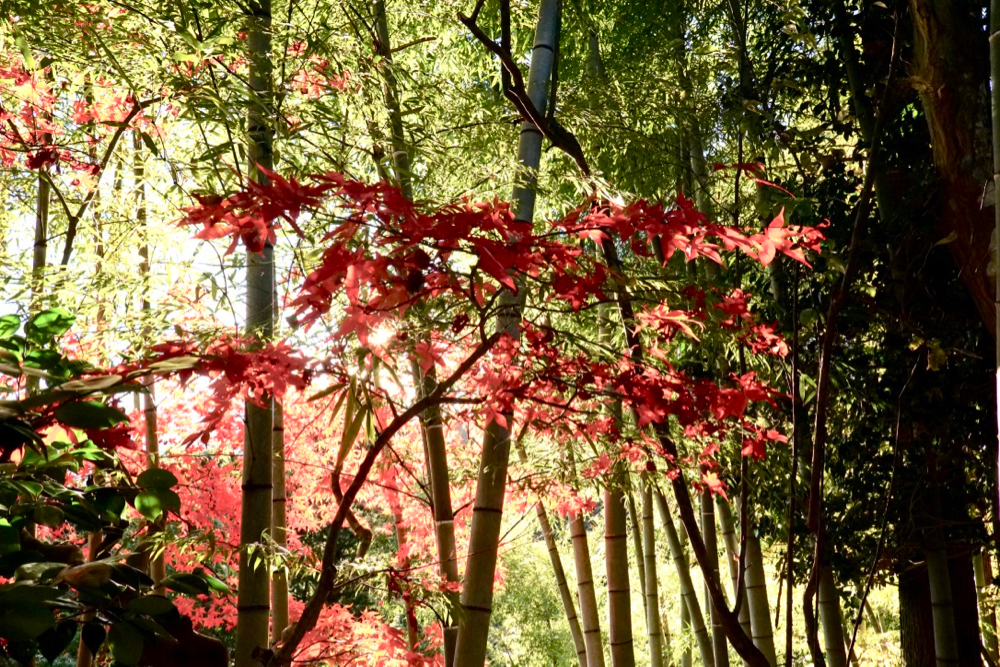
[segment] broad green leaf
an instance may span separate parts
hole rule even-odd
[[[64,563],[44,562],[33,562],[24,564],[18,567],[15,573],[15,578],[19,581],[32,581],[45,579],[53,577],[67,567]]]
[[[142,515],[154,521],[167,512],[179,513],[181,505],[179,496],[171,490],[162,488],[154,488],[137,494],[135,501],[135,507]]]
[[[58,528],[64,523],[65,517],[64,511],[54,505],[41,505],[35,507],[32,511],[32,519],[37,523],[52,528]]]
[[[6,315],[1,317],[0,318],[0,339],[5,339],[9,338],[16,333],[20,326],[20,319],[15,315]]]
[[[131,600],[126,606],[128,610],[145,615],[154,616],[165,613],[174,609],[174,605],[167,597],[160,595],[148,595]]]
[[[93,392],[106,390],[122,382],[124,378],[120,375],[109,375],[83,380],[73,380],[62,384],[56,389],[72,392]]]
[[[200,577],[193,574],[185,573],[175,573],[165,578],[162,582],[165,587],[178,592],[190,595],[208,594],[211,589],[207,581]]]
[[[143,641],[142,636],[136,628],[124,621],[119,621],[111,625],[108,635],[108,640],[111,646],[112,653],[116,661],[125,665],[135,665],[139,663],[142,653]]]
[[[6,519],[0,519],[0,555],[18,551],[20,548],[20,543],[19,530],[9,524]]]
[[[69,311],[62,308],[54,308],[40,312],[29,320],[25,327],[25,332],[28,338],[37,343],[46,343],[51,339],[59,337],[71,328],[76,319]]]
[[[68,620],[60,623],[54,627],[50,628],[38,637],[39,649],[43,656],[51,663],[65,651],[76,635],[77,629],[77,622],[74,620]]]
[[[159,488],[168,489],[177,485],[178,481],[176,477],[169,471],[159,468],[149,468],[143,472],[138,476],[136,481],[138,486],[148,489],[152,489]]]
[[[55,625],[55,619],[51,610],[46,605],[29,602],[5,602],[0,607],[0,636],[13,641],[21,641],[34,639]]]
[[[58,406],[54,413],[57,420],[67,426],[84,429],[92,429],[109,428],[121,423],[127,422],[128,418],[124,413],[117,409],[96,401],[75,401]]]
[[[227,584],[221,580],[206,572],[200,572],[196,574],[205,580],[211,589],[217,592],[227,594],[231,593],[231,590]]]
[[[96,621],[89,621],[85,623],[81,632],[81,638],[85,646],[89,649],[92,654],[96,655],[98,651],[104,642],[107,636],[107,631],[104,625]]]

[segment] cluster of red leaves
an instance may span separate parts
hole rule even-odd
[[[177,377],[184,385],[195,375],[210,379],[209,391],[201,407],[203,417],[201,429],[187,437],[184,445],[200,439],[207,442],[211,433],[227,415],[233,403],[247,398],[261,405],[265,396],[281,398],[289,388],[304,389],[310,381],[307,359],[284,342],[266,343],[227,336],[223,336],[205,345],[189,340],[168,341],[151,346],[152,357],[112,369],[112,373],[134,372],[142,370]]]

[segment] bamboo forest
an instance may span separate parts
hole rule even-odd
[[[1000,538],[998,422],[1000,334],[1000,0],[0,0],[0,592],[0,667],[578,666],[583,667],[997,666]]]

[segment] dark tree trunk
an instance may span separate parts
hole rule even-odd
[[[900,639],[903,662],[908,667],[935,667],[935,660],[932,619],[929,587],[925,565],[921,564],[903,572],[899,576]]]
[[[930,595],[926,566],[922,563],[899,574],[900,636],[902,655],[902,664],[908,667],[936,667]],[[970,551],[964,550],[960,553],[953,553],[949,559],[949,571],[952,590],[960,664],[964,667],[982,667],[982,662],[979,649],[981,641],[978,622],[978,606]]]

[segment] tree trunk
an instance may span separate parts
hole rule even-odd
[[[991,165],[990,156],[996,137],[989,137],[988,68],[985,56],[986,39],[978,6],[941,0],[909,0],[913,31],[913,56],[909,67],[912,81],[916,81],[930,135],[934,161],[944,185],[940,217],[942,238],[954,234],[954,241],[947,244],[954,258],[960,276],[973,298],[987,328],[996,336],[997,320],[995,287],[998,279],[988,276],[989,248],[986,241],[996,226],[996,211],[992,214],[980,203],[984,183],[989,177]],[[990,17],[995,30],[997,17]],[[990,51],[998,49],[994,42]]]
[[[593,577],[588,541],[584,520],[577,510],[569,515],[570,528],[582,621],[588,667],[604,667],[605,663]]]
[[[586,645],[573,600],[565,574],[564,569],[548,516],[543,504],[540,499],[535,505],[536,514],[555,575],[560,596],[570,629],[580,667],[587,667]],[[520,461],[525,464],[527,459],[523,446],[518,442],[516,448]]]
[[[454,667],[479,667],[485,663],[495,575],[511,437],[509,427],[514,415],[505,414],[506,426],[493,421],[486,426],[478,475],[465,579],[461,601],[462,610],[457,641]],[[552,69],[560,12],[559,0],[541,0],[527,85],[527,93],[536,109],[544,113],[546,107],[547,89]],[[535,179],[541,156],[542,135],[532,124],[525,122],[521,127],[518,145],[519,180],[526,184],[515,188],[513,196],[516,220],[532,222],[535,199]],[[496,329],[518,338],[523,292],[522,288],[517,295],[505,290],[501,296]]]
[[[818,593],[818,603],[820,620],[823,629],[825,654],[828,667],[847,667],[847,658],[839,595],[834,581],[832,569],[828,566],[824,566],[820,578]]]
[[[286,515],[287,503],[285,479],[285,455],[283,417],[283,405],[275,399],[273,406],[272,448],[273,458],[272,481],[273,490],[271,536],[277,548],[281,551],[287,547],[287,532]],[[273,573],[271,579],[271,644],[278,642],[288,624],[288,576],[286,567],[278,567]]]
[[[264,566],[259,548],[265,532],[270,529],[272,504],[272,413],[266,396],[266,408],[247,400],[243,468],[238,589],[235,667],[258,667],[253,655],[256,648],[268,646],[270,585],[268,568]],[[252,0],[248,20],[249,87],[255,95],[248,114],[249,171],[259,183],[267,183],[267,178],[256,167],[273,168],[272,133],[269,122],[271,94],[271,0]],[[270,341],[273,331],[273,247],[267,242],[261,255],[247,251],[246,331],[248,336]]]
[[[646,617],[649,640],[650,667],[663,667],[664,639],[660,623],[658,585],[656,567],[655,534],[653,514],[652,489],[647,481],[642,490],[642,538],[646,565],[644,573],[645,581]]]
[[[746,570],[745,575],[746,595],[754,645],[762,652],[771,665],[777,664],[769,606],[767,594],[762,552],[759,539],[752,531],[748,530],[746,545]]]
[[[938,667],[945,667],[959,664],[959,653],[950,574],[949,570],[947,550],[944,539],[940,506],[936,487],[930,490],[928,502],[930,511],[929,522],[924,529],[925,556],[929,589],[936,663]]]
[[[707,489],[701,493],[701,529],[709,559],[710,566],[716,580],[721,582],[718,554],[717,532],[714,507],[710,492]],[[711,620],[713,648],[717,667],[729,667],[728,644],[716,610],[706,589],[706,612]]]
[[[684,605],[688,612],[692,631],[697,641],[704,667],[714,667],[715,663],[713,645],[705,624],[701,609],[696,596],[689,565],[684,553],[664,496],[660,490],[656,489],[654,493],[657,506],[665,530],[670,551],[678,575],[681,593]]]
[[[681,622],[682,630],[685,635],[685,644],[681,659],[681,663],[682,667],[692,667],[692,653],[689,645],[686,640],[686,634],[692,631],[690,615],[683,592],[681,593]]]
[[[902,571],[899,576],[900,639],[902,658],[902,663],[908,667],[934,667],[935,663],[934,653],[933,622],[930,607],[929,590],[925,564]]]

